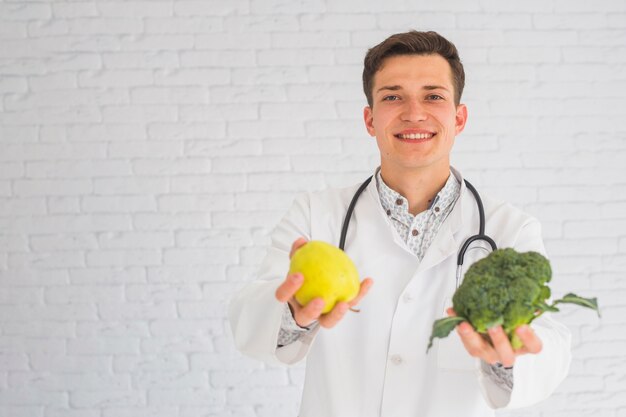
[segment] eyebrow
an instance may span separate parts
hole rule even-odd
[[[434,90],[441,89],[447,91],[449,91],[449,89],[443,86],[437,85],[426,85],[428,86],[424,86],[423,89],[428,90]]]
[[[377,93],[384,90],[393,91],[401,90],[402,88],[401,86],[397,85],[391,85],[389,86],[383,86],[381,87],[376,91]],[[447,88],[443,86],[439,85],[428,85],[421,87],[425,90],[431,91],[434,90],[441,89],[449,92],[450,90]]]
[[[390,86],[383,86],[376,91],[379,92],[385,90],[396,91],[401,89],[402,88],[398,85],[394,85]]]

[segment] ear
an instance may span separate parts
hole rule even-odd
[[[455,128],[455,136],[459,134],[463,131],[467,121],[468,115],[467,108],[465,104],[460,104],[456,107]]]
[[[373,124],[373,111],[371,107],[367,105],[364,109],[363,114],[365,125],[367,130],[370,135],[370,136],[374,137],[375,135],[375,130]]]

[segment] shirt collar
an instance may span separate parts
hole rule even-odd
[[[400,219],[404,218],[409,214],[408,209],[408,200],[400,194],[388,186],[382,179],[380,167],[378,167],[375,176],[379,197],[383,208],[387,215]],[[461,187],[460,183],[452,171],[451,172],[444,186],[433,199],[427,210],[433,215],[437,217],[444,214],[451,205],[453,205],[459,196]]]

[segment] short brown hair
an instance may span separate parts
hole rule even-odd
[[[375,74],[382,66],[385,59],[396,55],[424,55],[437,54],[443,57],[450,65],[454,90],[455,105],[459,105],[465,82],[465,73],[455,45],[434,31],[422,32],[416,30],[392,35],[379,44],[368,50],[364,60],[363,81],[363,87],[369,106],[372,107],[373,103],[372,93]]]

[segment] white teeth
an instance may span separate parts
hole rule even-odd
[[[434,135],[430,133],[426,133],[428,134],[403,134],[397,135],[402,139],[427,139],[432,137]]]

